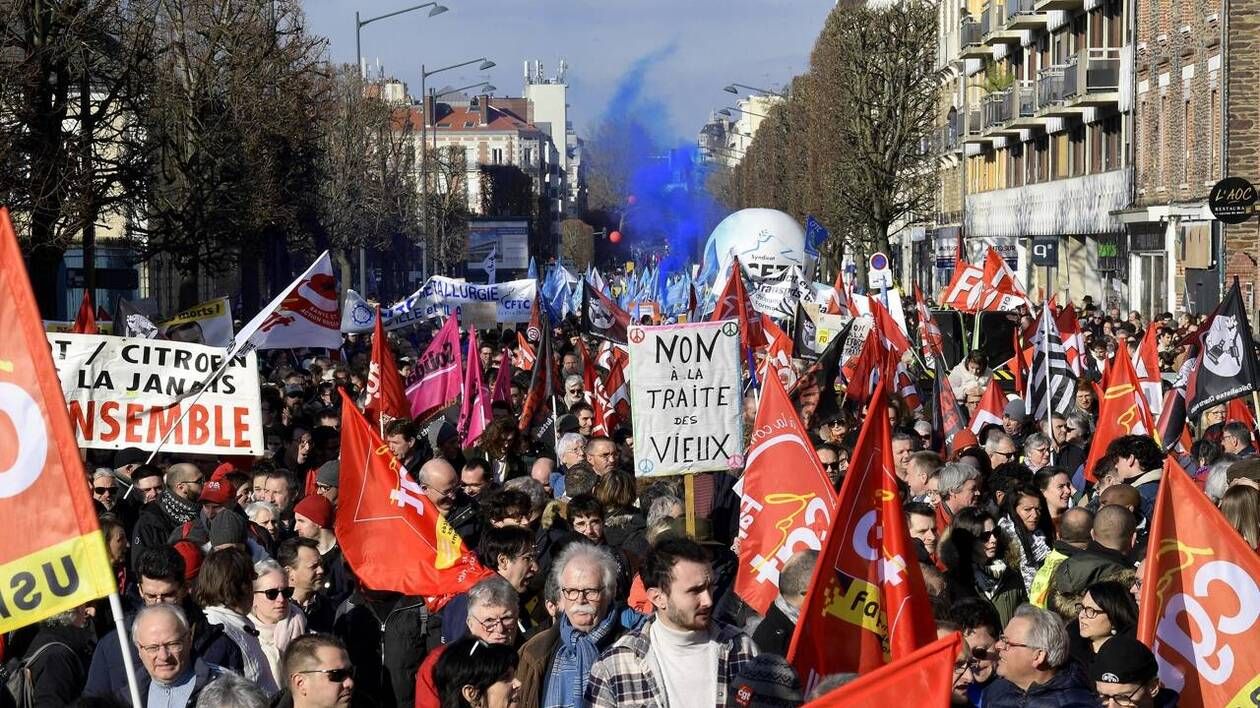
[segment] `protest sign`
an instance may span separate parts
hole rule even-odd
[[[852,318],[844,315],[831,314],[819,311],[817,315],[815,329],[815,349],[819,352],[825,350],[831,339],[844,329],[845,324]],[[869,331],[871,325],[869,320],[864,321],[854,321],[854,330],[863,341],[865,337],[865,332]]]
[[[169,319],[158,323],[162,331],[161,336],[166,339],[224,347],[230,346],[234,336],[229,298],[221,297],[216,299],[201,303],[178,313]]]
[[[222,348],[180,342],[92,335],[48,333],[47,337],[80,447],[115,450],[130,447],[152,450],[172,431],[162,448],[175,453],[261,456],[264,446],[256,356],[252,353],[235,358],[198,398],[194,394],[226,361]]]
[[[814,293],[799,267],[791,267],[783,272],[782,278],[776,279],[767,279],[751,283],[748,289],[750,298],[756,310],[782,321],[790,320],[795,314],[797,304],[803,300],[809,301]]]
[[[676,325],[631,327],[628,333],[635,458],[637,476],[656,476],[737,468],[742,466],[742,407],[739,327],[734,319]]]
[[[488,328],[500,323],[522,323],[529,322],[538,284],[535,280],[525,279],[493,284],[468,283],[457,279],[434,275],[419,289],[406,298],[388,307],[382,307],[380,313],[384,328],[389,331],[421,323],[437,317],[447,317],[453,313],[458,313],[461,324],[466,327]],[[345,333],[366,333],[372,331],[374,324],[372,306],[354,291],[349,291],[341,324],[341,331]]]

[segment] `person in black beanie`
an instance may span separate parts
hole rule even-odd
[[[1095,691],[1101,706],[1121,705],[1142,708],[1163,708],[1177,705],[1178,694],[1164,687],[1159,680],[1157,661],[1150,649],[1134,637],[1118,634],[1103,645],[1089,666],[1090,679],[1094,682]]]

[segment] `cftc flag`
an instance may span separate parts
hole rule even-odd
[[[1237,277],[1225,299],[1198,333],[1198,353],[1191,368],[1186,391],[1187,414],[1190,420],[1196,420],[1202,411],[1236,397],[1258,390],[1255,354],[1251,330],[1243,303]]]
[[[6,521],[0,538],[0,634],[28,625],[117,591],[114,576],[85,481],[85,476],[56,370],[7,209],[0,207],[0,329],[9,335],[0,340],[0,430],[0,518]]]

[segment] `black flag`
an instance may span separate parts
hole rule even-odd
[[[806,307],[807,303],[798,301],[795,314],[793,332],[793,351],[796,358],[812,361],[817,360],[820,356],[816,339],[817,327],[816,316],[819,311],[816,307]]]
[[[627,344],[627,332],[631,317],[610,299],[584,279],[581,319],[583,329],[593,336],[621,344]]]
[[[840,411],[840,401],[836,386],[842,363],[841,358],[852,327],[853,319],[850,319],[841,331],[830,340],[814,365],[806,372],[806,376],[812,374],[819,389],[819,400],[812,419],[823,423]]]
[[[556,396],[562,395],[562,386],[553,353],[551,323],[547,314],[543,311],[540,315],[540,341],[537,348],[529,386],[523,401],[519,426],[520,432],[528,434],[532,427],[537,430],[541,439],[549,433],[554,417]]]
[[[1195,364],[1191,367],[1186,389],[1186,412],[1189,419],[1196,420],[1203,410],[1260,389],[1257,385],[1257,370],[1254,344],[1248,318],[1242,300],[1238,279],[1236,278],[1225,299],[1198,332],[1198,351],[1195,357]]]

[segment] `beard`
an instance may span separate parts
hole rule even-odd
[[[702,631],[710,628],[712,608],[689,611],[674,607],[668,607],[665,612],[665,616],[674,627],[689,631]]]

